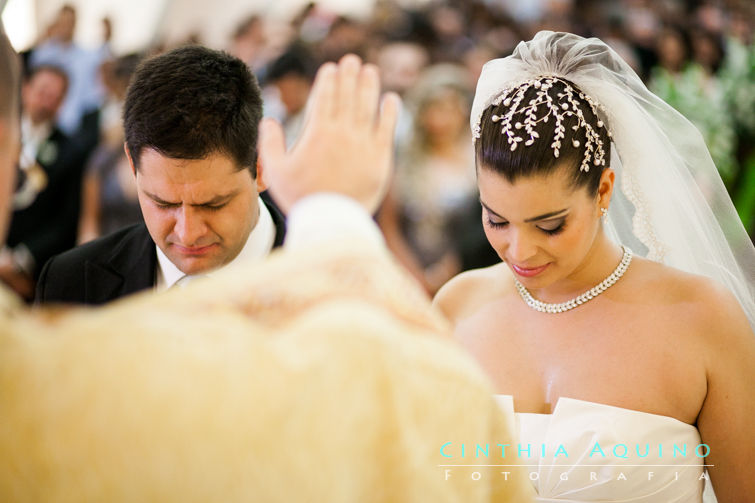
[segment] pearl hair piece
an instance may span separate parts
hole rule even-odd
[[[539,138],[539,134],[534,130],[538,122],[547,122],[552,117],[555,122],[554,136],[551,145],[555,155],[558,159],[566,131],[563,123],[566,117],[576,117],[578,123],[571,128],[575,132],[580,128],[584,130],[586,138],[584,156],[579,170],[588,172],[591,164],[598,166],[605,166],[605,151],[598,132],[585,120],[581,105],[576,96],[587,102],[596,118],[598,105],[588,96],[574,89],[572,85],[562,79],[552,76],[547,76],[529,80],[505,90],[491,104],[495,106],[503,105],[509,108],[505,115],[493,115],[490,120],[501,125],[501,133],[507,136],[509,146],[512,152],[523,142],[525,146],[530,146]],[[537,90],[537,95],[522,107],[525,94],[532,86]],[[555,82],[561,82],[565,88],[563,92],[555,93],[551,90]],[[574,136],[571,141],[573,147],[580,148],[580,143]],[[605,128],[603,120],[597,120],[597,128]],[[480,138],[480,132],[478,127],[475,132],[475,139]],[[609,138],[611,134],[607,131]]]

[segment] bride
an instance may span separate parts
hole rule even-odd
[[[752,456],[755,446],[755,337],[755,251],[739,221],[699,134],[690,123],[649,92],[627,64],[601,41],[563,33],[541,32],[533,40],[519,45],[512,56],[487,63],[480,77],[471,116],[483,223],[487,238],[504,263],[459,275],[442,288],[434,301],[454,324],[456,335],[493,379],[503,407],[516,412],[521,443],[512,453],[528,466],[540,501],[701,501],[704,482],[710,480],[720,503],[755,496]]]

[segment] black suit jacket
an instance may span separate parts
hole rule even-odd
[[[22,243],[28,248],[35,260],[35,277],[48,259],[75,246],[79,219],[83,170],[88,153],[82,145],[63,134],[59,129],[55,128],[43,144],[46,150],[54,152],[50,159],[37,159],[48,179],[47,184],[29,207],[15,211],[12,215],[6,243],[12,248]]]
[[[75,248],[52,258],[46,263],[40,275],[37,285],[35,303],[67,303],[97,305],[109,302],[154,286],[157,267],[157,260],[155,244],[143,222],[125,228]],[[268,198],[262,197],[272,216],[276,231],[274,247],[281,246],[285,235],[285,219]]]

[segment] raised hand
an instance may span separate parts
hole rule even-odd
[[[377,209],[387,190],[392,169],[393,139],[400,103],[397,95],[388,93],[379,105],[380,90],[378,73],[375,66],[363,63],[356,55],[345,55],[338,64],[327,63],[319,69],[310,97],[304,129],[292,149],[286,152],[284,135],[280,124],[269,118],[261,123],[259,150],[265,180],[276,202],[287,212],[295,202],[307,195],[322,192],[339,193],[357,200],[371,213]]]

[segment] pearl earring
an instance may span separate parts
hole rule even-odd
[[[606,218],[608,214],[608,209],[604,207],[602,207],[600,208],[601,216],[604,218]]]

